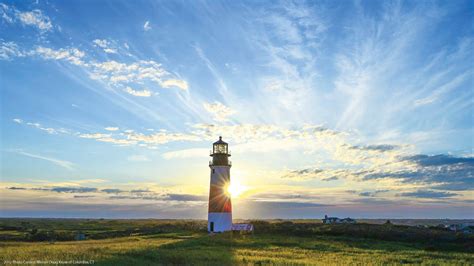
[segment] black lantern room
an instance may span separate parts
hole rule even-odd
[[[210,155],[212,159],[211,165],[215,165],[230,166],[230,163],[228,159],[231,155],[228,149],[228,144],[222,140],[222,137],[220,136],[218,141],[214,142],[212,151]]]

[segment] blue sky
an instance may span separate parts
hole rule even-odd
[[[267,1],[0,1],[1,216],[205,218],[209,181],[208,155],[212,143],[221,135],[230,145],[233,163],[231,177],[237,190],[233,196],[235,218],[318,218],[325,214],[358,217],[417,218],[472,218],[474,197],[473,118],[473,4],[469,1]]]

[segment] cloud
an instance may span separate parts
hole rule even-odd
[[[167,194],[165,197],[166,200],[177,201],[206,201],[209,199],[207,198],[209,197],[200,195],[182,194]]]
[[[80,134],[79,137],[84,138],[91,139],[95,139],[110,138],[111,134],[95,133],[91,133],[93,134]]]
[[[105,127],[104,129],[108,131],[116,131],[120,129],[117,127]]]
[[[25,125],[31,126],[45,131],[51,134],[69,134],[83,138],[123,145],[157,145],[179,141],[211,141],[215,140],[216,136],[223,135],[226,139],[235,143],[234,150],[241,152],[263,152],[279,150],[290,150],[296,147],[305,147],[305,149],[324,148],[329,145],[334,145],[337,147],[343,145],[344,133],[336,131],[317,125],[306,125],[299,128],[290,129],[273,125],[243,124],[225,125],[203,124],[193,124],[185,133],[169,132],[167,130],[151,131],[147,130],[146,133],[136,132],[133,130],[107,130],[107,133],[99,132],[77,132],[62,128],[47,128],[38,123],[24,122]],[[179,156],[183,154],[174,153],[174,155]],[[168,156],[173,156],[171,151]],[[152,148],[155,146],[148,146]]]
[[[315,81],[321,70],[315,64],[321,52],[317,49],[325,38],[327,26],[323,15],[325,8],[319,4],[317,9],[306,3],[299,3],[285,3],[277,4],[272,8],[257,10],[254,14],[257,18],[255,23],[259,25],[250,31],[256,31],[251,35],[247,35],[247,41],[252,44],[258,57],[258,64],[264,65],[265,71],[260,74],[255,82],[257,85],[251,96],[259,100],[252,102],[248,112],[267,121],[272,121],[276,123],[284,118],[295,124],[305,123],[304,118],[308,116],[308,110],[314,110],[322,105],[318,101],[321,97],[313,98],[313,91],[319,86]]]
[[[292,129],[271,124],[241,124],[227,125],[205,124],[194,124],[192,133],[199,136],[207,140],[213,140],[220,135],[225,136],[225,138],[239,144],[244,143],[246,144],[251,143],[256,144],[274,141],[280,141],[281,146],[286,143],[282,140],[292,141],[293,140],[306,141],[306,143],[298,142],[301,145],[308,145],[308,141],[317,141],[323,139],[327,140],[333,138],[337,138],[342,136],[339,132],[317,125],[306,125]],[[276,148],[279,146],[273,146],[267,145],[267,148]],[[257,148],[261,148],[266,145],[263,145]]]
[[[339,180],[343,182],[390,182],[390,189],[403,191],[409,183],[426,189],[439,190],[469,191],[474,189],[474,159],[470,157],[458,157],[447,155],[433,155],[413,154],[403,145],[384,144],[370,145],[351,145],[351,140],[346,133],[329,129],[318,125],[306,125],[302,127],[290,129],[273,125],[238,124],[230,125],[196,124],[191,125],[187,133],[179,133],[162,130],[143,133],[130,130],[118,130],[105,133],[70,133],[75,136],[125,146],[136,145],[153,148],[166,143],[182,141],[189,142],[215,141],[216,136],[222,135],[234,143],[233,150],[240,153],[249,152],[270,152],[278,150],[291,150],[299,149],[305,152],[325,154],[333,163],[326,167],[309,167],[284,171],[281,176],[295,181],[316,180],[324,182]],[[206,156],[208,148],[194,148],[181,150],[169,151],[162,154],[163,158],[168,159],[198,157]],[[380,192],[367,191],[361,192],[363,196],[373,196]],[[147,160],[143,157],[137,157],[131,156],[128,160]],[[22,122],[40,128],[45,128],[34,123]],[[49,132],[57,132],[53,127]]]
[[[97,188],[83,187],[55,187],[48,189],[43,189],[45,190],[49,190],[53,192],[64,193],[82,193],[97,192]]]
[[[73,170],[74,168],[74,163],[68,161],[44,156],[35,154],[33,154],[19,150],[20,151],[14,151],[18,154],[20,154],[29,157],[44,160],[52,163],[61,167],[65,168],[69,170]]]
[[[42,31],[51,31],[53,27],[50,19],[46,16],[39,10],[35,10],[27,12],[21,12],[17,13],[18,17],[22,24],[36,27]]]
[[[357,203],[362,204],[365,206],[375,205],[379,206],[381,205],[386,207],[387,208],[391,206],[393,206],[397,204],[407,204],[403,202],[402,202],[398,200],[398,201],[387,199],[383,199],[371,197],[364,197],[362,198],[357,198],[352,200],[353,203]]]
[[[408,156],[404,158],[404,160],[413,162],[420,166],[424,167],[435,166],[460,165],[474,167],[474,157],[456,157],[449,155],[443,154],[435,155],[431,155],[417,154],[419,155]]]
[[[46,210],[50,208],[56,210],[57,214],[52,216],[66,217],[72,207],[80,210],[88,210],[81,213],[86,217],[91,217],[95,215],[91,210],[91,206],[99,206],[102,211],[97,217],[104,217],[103,209],[108,209],[107,217],[138,217],[131,214],[128,209],[143,212],[145,217],[150,217],[150,213],[146,214],[147,206],[158,206],[157,211],[170,210],[176,210],[189,218],[190,212],[199,210],[200,214],[193,218],[203,218],[206,214],[206,204],[208,197],[205,193],[196,194],[192,193],[184,193],[179,190],[171,193],[168,188],[155,190],[145,189],[138,189],[124,190],[120,188],[100,188],[85,186],[56,186],[43,187],[28,187],[24,190],[7,189],[1,192],[6,208],[4,212],[11,216],[20,216],[12,213],[19,210],[30,216],[51,214]],[[235,217],[248,218],[317,218],[329,213],[339,216],[343,215],[354,216],[360,215],[361,209],[368,211],[372,218],[382,215],[388,218],[397,216],[404,211],[411,212],[404,217],[411,217],[413,213],[418,213],[420,218],[428,213],[419,213],[425,209],[419,207],[427,205],[425,200],[422,206],[410,199],[406,200],[402,199],[395,200],[373,198],[348,198],[343,191],[335,189],[307,188],[296,190],[286,187],[282,190],[274,187],[265,185],[261,193],[253,194],[249,197],[233,200],[233,204],[239,207],[234,210]],[[440,208],[460,208],[445,202],[428,205],[433,207],[432,211],[439,213]],[[444,212],[444,217],[458,217],[455,212],[448,215]],[[468,206],[469,200],[465,200],[458,203]],[[70,212],[72,216],[78,217],[78,211]],[[448,197],[450,203],[457,200]],[[380,209],[381,205],[385,211],[381,214]],[[392,216],[387,215],[394,212],[398,215]],[[79,204],[74,207],[70,204]],[[465,214],[469,217],[468,210]],[[91,197],[94,201],[88,201]],[[176,217],[172,215],[168,218]]]
[[[147,90],[138,91],[130,88],[130,84],[134,83],[140,86],[147,83],[151,86],[154,82],[163,88],[170,88],[174,87],[183,90],[188,90],[188,84],[185,80],[179,79],[173,74],[164,69],[162,65],[152,60],[139,60],[129,63],[124,63],[112,60],[100,62],[95,60],[87,60],[86,54],[82,51],[76,48],[65,48],[55,49],[39,46],[32,50],[26,51],[22,51],[15,43],[9,42],[2,42],[0,48],[0,59],[5,60],[9,60],[14,57],[37,56],[47,60],[54,60],[65,61],[77,66],[82,67],[89,75],[91,79],[105,82],[109,87],[121,89],[128,93],[136,96],[147,97],[152,95],[151,91]],[[105,40],[96,39],[96,45],[104,45]]]
[[[152,96],[152,92],[146,89],[144,90],[135,90],[130,87],[127,87],[123,90],[126,92],[134,96],[141,97],[148,97]]]
[[[64,133],[65,130],[63,129],[57,129],[49,127],[45,127],[43,126],[39,123],[26,122],[25,124],[28,126],[33,127],[46,132],[49,134],[58,134],[59,132]],[[23,120],[22,122],[19,124],[23,124]],[[14,121],[17,123],[18,123],[18,121]]]
[[[422,106],[425,105],[430,104],[438,100],[442,95],[447,93],[450,91],[460,87],[463,84],[469,81],[472,77],[473,71],[467,71],[463,73],[462,73],[455,77],[450,81],[444,84],[438,88],[432,91],[430,95],[420,99],[415,100],[414,105],[416,107]]]
[[[374,190],[376,191],[371,191],[363,192],[359,193],[360,196],[369,197],[374,197],[378,194],[387,192],[390,190]]]
[[[85,193],[98,192],[98,188],[86,187],[78,187],[80,186],[74,187],[57,186],[53,187],[32,187],[28,188],[18,187],[10,187],[7,189],[14,190],[23,190],[42,191],[48,191],[60,193]]]
[[[318,177],[318,175],[324,172],[324,170],[318,169],[314,169],[306,168],[308,169],[294,170],[290,171],[282,177],[284,178],[301,179],[312,179]]]
[[[124,134],[128,140],[138,142],[136,143],[151,144],[163,144],[171,142],[180,141],[197,141],[201,140],[199,137],[191,134],[181,133],[172,133],[165,131],[155,133],[147,134],[132,132],[125,132]]]
[[[108,44],[108,41],[106,40],[97,39],[93,40],[93,43],[97,46],[101,47],[102,48],[106,48]]]
[[[136,189],[134,190],[129,191],[132,193],[143,193],[150,192],[150,190],[148,189]]]
[[[170,79],[163,81],[161,84],[162,87],[166,88],[175,87],[179,88],[183,90],[187,90],[188,88],[188,84],[185,80],[173,79]]]
[[[147,200],[165,202],[171,202],[175,201],[180,202],[204,202],[208,200],[207,196],[194,195],[190,194],[164,194],[148,193],[146,194],[136,194],[129,196],[124,195],[114,196],[110,196],[109,199],[122,200],[126,199],[129,200]]]
[[[29,11],[21,11],[12,6],[9,6],[3,3],[0,3],[1,16],[3,20],[8,23],[13,23],[18,22],[24,26],[30,26],[34,27],[38,29],[42,32],[52,31],[53,27],[51,20],[48,16],[44,15],[40,9],[36,9]]]
[[[118,138],[120,137],[114,138],[111,134],[95,133],[79,133],[78,136],[82,138],[90,139],[94,139],[101,142],[105,142],[126,146],[134,144],[138,143],[136,142],[138,141],[127,140],[129,139],[123,138]]]
[[[260,209],[264,208],[271,209],[290,209],[311,208],[317,208],[328,207],[332,205],[309,202],[289,201],[246,201],[246,202],[242,204],[246,208]]]
[[[152,29],[150,25],[150,22],[148,21],[146,21],[143,26],[144,31],[148,31]]]
[[[101,48],[107,53],[112,53],[116,54],[118,49],[111,47],[111,43],[107,40],[103,39],[96,39],[92,42],[97,46]]]
[[[14,18],[11,16],[14,16],[14,8],[10,8],[10,7],[3,3],[0,3],[0,5],[2,13],[2,19],[7,22],[9,23],[13,23],[14,22]]]
[[[375,145],[357,146],[352,146],[349,148],[354,149],[360,150],[377,151],[383,152],[386,151],[390,151],[398,148],[398,146],[394,145],[383,144],[379,145]]]
[[[323,181],[334,181],[340,179],[336,176],[332,176],[334,177],[330,177],[321,179]]]
[[[124,190],[118,189],[101,189],[100,191],[102,192],[115,194],[125,192]]]
[[[74,195],[74,198],[94,198],[94,196],[90,195]]]
[[[114,134],[110,133],[109,134],[97,133],[79,133],[78,136],[82,138],[93,139],[103,142],[107,142],[116,144],[121,145],[134,145],[138,144],[149,145],[158,145],[178,141],[200,141],[199,137],[190,134],[176,133],[171,133],[164,131],[149,134],[145,134],[132,131],[125,131]]]
[[[213,115],[215,121],[221,122],[226,121],[227,121],[229,116],[235,114],[235,111],[219,102],[215,101],[217,102],[211,103],[204,103],[203,105],[206,111],[207,111]]]
[[[18,118],[16,118],[12,120],[16,123],[21,124],[23,123],[23,120]]]
[[[399,158],[399,166],[391,171],[379,171],[375,170],[371,171],[356,173],[356,175],[361,176],[364,180],[383,179],[398,179],[405,183],[409,183],[422,184],[433,189],[458,190],[474,190],[474,157],[457,157],[443,154],[435,155],[429,155],[419,154]]]
[[[23,122],[21,123],[44,131],[50,134],[67,134],[87,139],[93,139],[102,142],[111,143],[124,146],[133,145],[138,145],[153,148],[157,145],[165,144],[170,142],[183,141],[200,141],[203,139],[199,136],[194,134],[177,133],[169,132],[165,130],[161,130],[158,132],[147,133],[147,134],[136,132],[132,130],[126,130],[120,131],[120,129],[110,128],[106,129],[108,133],[97,132],[87,133],[76,132],[62,128],[57,129],[55,128],[43,127],[40,123]]]
[[[0,59],[3,60],[11,60],[12,58],[19,57],[23,57],[27,55],[22,51],[20,49],[16,43],[12,42],[1,42],[0,45]]]
[[[457,194],[449,192],[438,191],[428,190],[417,190],[419,191],[412,192],[408,192],[397,194],[400,196],[408,197],[423,198],[449,198],[457,195]]]
[[[309,169],[296,170],[288,171],[282,175],[282,178],[286,178],[295,181],[317,180],[329,182],[330,181],[340,180],[344,180],[348,178],[352,175],[350,170],[342,168],[338,169],[313,169],[307,168]]]
[[[98,62],[90,62],[90,69],[91,72],[90,77],[93,79],[105,81],[110,85],[114,87],[127,86],[127,84],[134,83],[154,82],[163,88],[176,87],[183,89],[187,89],[187,85],[186,81],[177,79],[170,79],[172,75],[161,66],[163,65],[151,60],[148,61],[142,60],[127,64],[111,60],[112,61]]]
[[[9,187],[6,189],[15,190],[25,190],[28,188],[20,187]]]
[[[63,60],[67,61],[72,64],[79,66],[82,66],[86,64],[82,61],[82,59],[85,55],[85,53],[75,48],[68,48],[56,50],[54,50],[50,48],[40,46],[35,49],[33,53],[45,59],[54,60]]]

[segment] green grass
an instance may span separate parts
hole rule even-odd
[[[5,240],[0,242],[0,263],[6,263],[13,260],[26,262],[37,261],[93,261],[95,265],[214,265],[355,265],[387,265],[410,264],[439,265],[474,265],[474,242],[472,236],[461,235],[450,232],[405,226],[364,224],[348,225],[327,225],[305,221],[292,222],[288,221],[254,221],[256,232],[252,235],[243,235],[230,233],[209,235],[205,232],[206,221],[162,220],[83,220],[51,219],[0,219],[0,237]],[[71,235],[79,231],[87,233],[89,241],[58,241],[58,236]],[[31,236],[46,233],[57,241],[37,241]]]
[[[278,236],[263,234],[258,234],[245,236],[226,234],[210,236],[204,233],[189,235],[175,235],[171,234],[116,238],[112,239],[58,242],[51,244],[43,242],[39,243],[17,242],[4,242],[0,244],[0,257],[2,261],[34,261],[38,260],[47,261],[93,260],[96,265],[142,265],[165,264],[222,265],[235,264],[268,265],[272,264],[299,265],[318,264],[322,265],[333,264],[361,264],[365,265],[396,264],[404,263],[411,264],[442,265],[472,265],[474,261],[473,253],[458,251],[429,251],[418,245],[409,243],[328,236],[310,237]]]

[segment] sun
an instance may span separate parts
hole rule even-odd
[[[226,193],[230,195],[231,197],[235,198],[239,196],[248,189],[237,181],[235,179],[234,181],[230,181],[232,182],[226,186]]]

